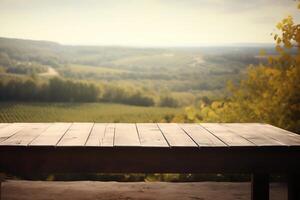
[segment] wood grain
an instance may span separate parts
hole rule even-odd
[[[24,123],[13,123],[7,126],[5,126],[0,129],[0,144],[1,146],[1,142],[5,141],[7,139],[13,135],[15,134],[22,129],[27,126],[30,126],[30,124]]]
[[[164,135],[171,147],[197,147],[197,144],[180,128],[177,124],[173,123],[168,124],[164,123],[159,123],[158,125],[160,129]]]
[[[246,139],[242,136],[236,134],[229,130],[228,130],[221,125],[222,124],[212,123],[201,123],[201,127],[202,126],[207,130],[217,137],[229,146],[254,146],[256,145],[252,143]]]
[[[100,146],[105,135],[105,132],[107,125],[106,123],[95,123],[92,130],[91,131],[90,135],[85,145],[86,146]]]
[[[267,124],[253,123],[204,123],[198,124],[154,123],[73,123],[5,123],[0,125],[0,145],[14,145],[45,146],[80,146],[103,147],[170,147],[191,147],[195,148],[200,147],[239,147],[263,146],[267,147],[300,146],[300,135]]]
[[[107,147],[113,147],[114,145],[115,136],[116,124],[112,123],[111,123],[106,126],[104,136],[100,142],[100,146]]]
[[[71,127],[72,123],[55,123],[43,132],[30,143],[29,145],[36,146],[34,145],[40,146],[38,145],[52,146],[56,146],[56,145],[63,136],[69,129]]]
[[[141,145],[140,142],[136,126],[135,124],[127,123],[117,123],[115,129],[115,133],[114,146],[139,146]]]
[[[95,123],[73,123],[72,125],[64,135],[61,139],[57,145],[58,146],[84,146],[88,138],[94,124]]]
[[[253,129],[248,125],[250,124],[233,123],[229,123],[227,124],[221,124],[224,128],[245,138],[253,143],[258,146],[280,146],[285,145],[275,140],[273,138],[267,137],[263,134],[256,130],[258,129]]]
[[[16,124],[16,126],[20,126],[22,127],[20,130],[10,137],[2,142],[1,145],[24,145],[26,146],[37,137],[44,131],[53,124],[49,123],[31,123],[29,124]]]
[[[275,140],[280,143],[284,145],[291,146],[300,146],[300,136],[298,135],[285,130],[280,129],[276,127],[270,125],[260,124],[247,124],[247,127],[253,131],[255,131],[262,136]]]
[[[142,146],[151,147],[169,147],[169,146],[163,135],[161,131],[158,127],[157,124],[149,123],[138,123],[137,126],[138,133],[140,137],[140,141]]]
[[[201,126],[197,124],[179,124],[180,127],[201,147],[206,146],[222,146],[220,147],[228,146],[219,139]]]

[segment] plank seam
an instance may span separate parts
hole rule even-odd
[[[285,142],[279,141],[281,140],[277,138],[272,136],[271,134],[271,137],[268,133],[268,137],[284,145],[289,147],[292,146],[298,146],[296,145],[288,144]],[[270,126],[273,127],[277,129],[282,129],[280,128],[276,127],[268,124],[265,124],[270,127]],[[286,138],[288,136],[292,138],[294,138],[294,136],[287,134]],[[290,131],[288,131],[283,129],[281,130],[288,132]],[[299,141],[299,139],[297,138],[295,139]],[[280,135],[276,133],[278,136]]]
[[[94,122],[89,132],[89,134],[83,146],[86,146],[86,144],[88,140],[89,139],[92,132],[94,128],[95,124],[95,122]]]
[[[225,126],[220,123],[218,123],[218,124],[226,129],[226,131],[228,131],[240,137],[253,144],[256,146],[260,146],[256,144],[255,143],[248,139],[236,132],[229,129]]]
[[[39,134],[35,137],[27,144],[25,145],[28,146],[36,139],[50,127],[55,123],[52,123],[46,127],[42,132],[39,133],[41,134]]]
[[[214,133],[206,128],[200,124],[196,124],[198,125],[209,132],[210,133],[215,137],[225,144],[225,145],[229,147],[231,145],[229,145],[220,138],[214,134]]]
[[[199,144],[186,132],[188,131],[185,131],[182,127],[177,124],[178,127],[191,139],[197,146],[198,147],[200,148]]]
[[[65,135],[70,129],[71,127],[74,123],[72,122],[65,132],[63,134],[55,145],[56,146],[57,146]]]
[[[2,141],[0,143],[2,143],[7,140],[9,139],[18,133],[25,128],[28,128],[25,126],[21,128],[19,129],[21,130],[18,130],[8,137]],[[12,123],[12,125],[14,124],[16,123]]]
[[[271,136],[268,134],[267,138],[269,138],[283,145],[284,146],[289,146],[287,147],[291,146],[293,146],[285,143],[284,143],[278,139],[273,137],[274,136]]]
[[[105,123],[105,126],[103,136],[102,138],[98,138],[98,142],[99,144],[97,145],[102,146],[103,145],[103,141],[105,137],[107,127],[109,123]]]
[[[135,124],[134,122],[137,133],[140,145],[141,146],[142,146],[139,132],[137,126],[136,122]]]
[[[285,143],[284,143],[276,138],[274,138],[271,134],[271,137],[268,133],[267,135],[263,135],[264,138],[271,139],[278,143],[283,145],[284,146],[291,146],[287,144]],[[261,132],[260,130],[261,134],[265,132],[263,131]],[[247,130],[252,131],[250,129]]]
[[[283,146],[289,146],[275,139],[270,136],[261,135],[260,137],[265,139],[270,140],[276,143],[278,143],[278,145]],[[233,132],[236,134],[241,136],[241,134],[239,134],[239,133],[235,131],[230,129],[232,133]],[[221,125],[226,127],[228,129],[229,127],[227,125],[221,124]],[[247,129],[247,130],[251,132],[251,129]],[[264,145],[256,145],[259,146],[266,146]],[[246,128],[248,128],[247,126]]]
[[[165,136],[163,132],[157,123],[156,124],[157,126],[165,140],[170,148],[172,148],[172,147],[169,142]]]

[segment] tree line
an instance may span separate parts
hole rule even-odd
[[[70,81],[72,80],[65,80],[58,78],[51,78],[48,82],[42,83],[33,79],[29,78],[25,80],[16,78],[5,81],[0,81],[0,101],[34,101],[57,102],[89,102],[96,101],[98,97],[99,93],[98,88],[94,85],[89,83]]]
[[[13,101],[36,102],[108,102],[142,106],[152,106],[156,105],[164,107],[175,107],[179,106],[177,100],[170,96],[166,96],[158,97],[154,94],[148,94],[147,92],[137,89],[122,87],[115,85],[101,85],[91,82],[81,81],[77,81],[55,77],[45,81],[36,80],[35,78],[18,78],[14,78],[4,79],[0,78],[0,101]]]

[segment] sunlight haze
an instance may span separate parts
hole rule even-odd
[[[289,14],[294,16],[296,22],[299,17],[294,1],[284,0],[255,0],[251,1],[235,0],[189,0],[185,1],[165,0],[97,0],[76,1],[74,0],[0,0],[0,37],[22,38],[27,39],[56,41],[63,44],[82,45],[113,45],[146,46],[188,46],[242,43],[268,43],[274,41],[270,34],[278,21]]]

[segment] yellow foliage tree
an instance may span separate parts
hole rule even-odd
[[[300,133],[300,25],[294,23],[293,17],[289,16],[276,25],[280,33],[273,34],[276,46],[277,55],[270,56],[267,64],[261,64],[257,66],[250,66],[248,70],[246,79],[242,80],[238,86],[235,86],[231,83],[228,84],[228,90],[231,94],[228,99],[214,102],[210,105],[200,109],[196,112],[194,108],[187,109],[187,116],[185,121],[227,122],[260,122],[269,123],[284,128]]]

